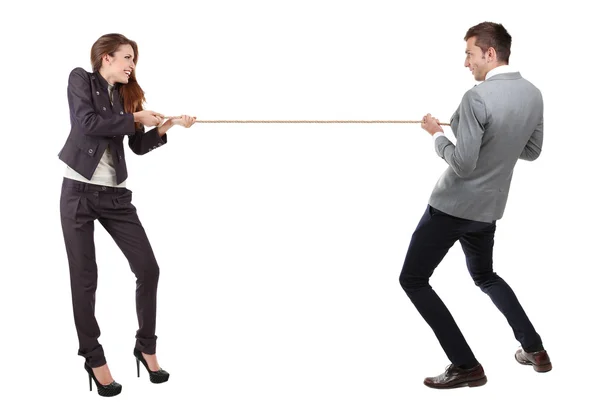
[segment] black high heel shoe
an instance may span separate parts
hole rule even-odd
[[[122,388],[121,384],[114,381],[107,385],[103,385],[99,383],[91,367],[88,366],[87,363],[84,363],[84,368],[88,373],[89,379],[89,383],[90,391],[92,391],[92,378],[95,383],[97,388],[97,390],[99,395],[105,397],[110,397],[115,396],[121,393]]]
[[[142,354],[142,352],[135,348],[133,353],[136,358],[137,372],[137,376],[140,377],[140,363],[141,361],[149,374],[150,381],[153,383],[162,383],[168,381],[170,374],[166,371],[161,368],[157,371],[153,371],[149,368],[147,363]]]

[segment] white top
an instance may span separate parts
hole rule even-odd
[[[496,67],[489,71],[486,75],[486,80],[490,78],[495,75],[505,73],[512,73],[517,71],[508,65],[502,65]]]
[[[113,155],[109,145],[104,152],[98,165],[91,179],[89,180],[67,165],[64,177],[75,180],[88,183],[113,187],[126,187],[126,181],[124,181],[120,184],[117,185],[116,180],[116,171],[114,166]],[[112,106],[112,91],[115,86],[109,84],[108,87],[110,101]]]

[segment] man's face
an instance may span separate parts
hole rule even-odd
[[[491,70],[486,56],[481,49],[481,48],[475,45],[477,37],[470,37],[466,42],[466,56],[464,66],[469,68],[474,76],[476,81],[484,81],[487,73]]]

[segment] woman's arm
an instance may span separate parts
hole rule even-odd
[[[113,115],[107,118],[103,117],[96,112],[92,96],[92,90],[88,73],[82,68],[75,68],[69,75],[67,91],[68,101],[72,119],[83,129],[84,134],[89,136],[104,137],[113,137],[123,135],[133,135],[135,132],[135,122],[133,114]]]
[[[167,120],[161,125],[146,132],[142,129],[136,131],[134,135],[129,137],[129,144],[130,148],[135,154],[142,155],[147,153],[167,143],[167,131],[175,125],[180,125],[186,128],[190,127],[195,123],[196,117],[182,115],[182,116],[171,118]]]

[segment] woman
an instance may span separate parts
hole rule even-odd
[[[85,358],[84,368],[89,373],[90,386],[93,378],[100,396],[113,396],[121,393],[121,385],[114,380],[108,367],[102,347],[98,341],[100,330],[94,315],[97,280],[94,239],[94,220],[98,221],[108,232],[126,257],[136,278],[136,307],[139,325],[134,349],[139,371],[140,361],[145,367],[153,384],[168,381],[169,374],[159,366],[156,355],[156,338],[155,331],[157,286],[159,275],[159,268],[146,234],[132,203],[132,192],[126,188],[127,171],[123,141],[127,135],[129,148],[140,156],[168,143],[166,131],[176,124],[189,129],[196,119],[186,115],[164,121],[164,115],[148,110],[143,110],[144,93],[134,77],[138,55],[137,44],[119,33],[101,36],[93,45],[91,51],[92,73],[76,67],[70,74],[67,89],[71,124],[71,131],[58,156],[67,166],[63,181],[60,202],[61,221],[69,265],[74,319],[79,342],[78,354]],[[146,132],[144,126],[155,127]]]

